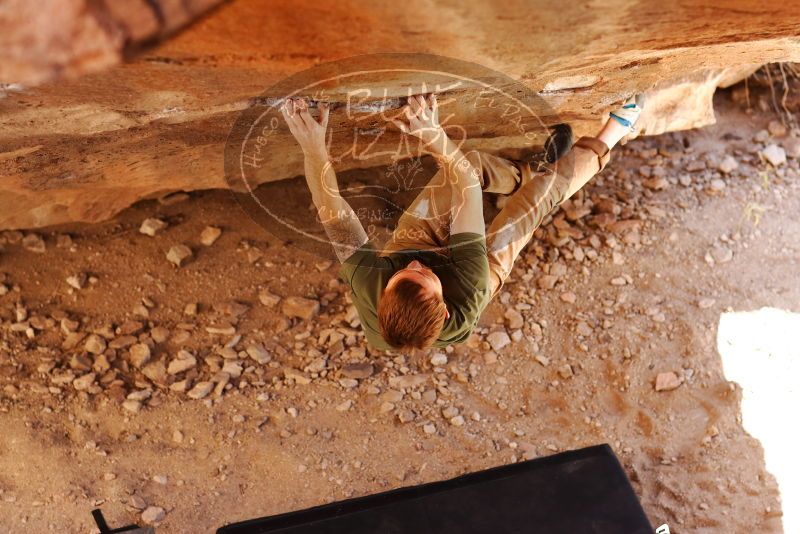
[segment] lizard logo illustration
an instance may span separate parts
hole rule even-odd
[[[548,132],[542,117],[546,117],[548,124],[559,120],[544,100],[524,84],[505,75],[476,64],[438,56],[419,54],[376,54],[322,64],[288,78],[267,89],[261,96],[251,99],[236,120],[225,148],[225,177],[244,212],[272,234],[303,249],[328,258],[332,257],[331,242],[322,230],[317,212],[308,209],[310,201],[306,186],[300,179],[286,179],[304,175],[303,155],[292,138],[279,112],[286,99],[301,97],[308,99],[310,113],[318,113],[323,105],[330,113],[326,142],[331,164],[340,178],[337,192],[325,188],[325,194],[339,194],[352,204],[370,238],[378,245],[387,239],[396,221],[415,197],[427,189],[448,186],[433,179],[436,169],[419,140],[403,134],[392,124],[411,96],[429,93],[439,96],[439,123],[463,153],[513,147],[524,150],[541,145]],[[425,206],[412,214],[418,217],[451,218],[463,203],[463,198],[454,198],[445,206]],[[397,79],[412,81],[400,85]],[[465,161],[455,164],[470,165]]]

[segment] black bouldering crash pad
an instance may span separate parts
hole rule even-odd
[[[231,524],[218,530],[218,534],[253,534],[270,533],[293,534],[427,534],[484,533],[499,534],[524,533],[549,534],[575,533],[588,534],[652,534],[653,530],[618,460],[608,445],[600,445],[473,473],[449,480],[400,489],[289,513]]]

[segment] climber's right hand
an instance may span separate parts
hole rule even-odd
[[[329,116],[329,108],[327,104],[320,103],[320,117],[319,121],[313,118],[310,113],[307,101],[302,98],[290,98],[285,101],[281,108],[281,112],[292,134],[300,145],[304,155],[327,159],[328,155],[326,143],[326,133]]]

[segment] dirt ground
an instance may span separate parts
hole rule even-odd
[[[337,266],[279,241],[247,218],[226,191],[203,192],[175,202],[143,201],[106,224],[53,228],[38,233],[44,242],[8,231],[0,237],[0,532],[96,533],[89,510],[101,506],[111,525],[156,521],[158,533],[210,532],[227,523],[411,485],[599,443],[609,443],[618,454],[654,527],[667,522],[673,532],[782,532],[780,498],[775,478],[765,470],[762,445],[741,428],[741,388],[725,378],[715,338],[721,313],[770,306],[800,313],[800,219],[800,184],[797,158],[774,167],[758,154],[773,143],[791,153],[798,143],[775,123],[777,116],[763,105],[748,113],[739,92],[718,94],[718,124],[711,128],[633,141],[616,152],[611,165],[542,229],[519,261],[502,295],[490,305],[470,343],[439,353],[368,354],[343,285],[335,281]],[[190,245],[194,257],[178,269],[166,259],[169,248],[178,244]],[[168,223],[153,238],[138,231],[148,216]],[[211,247],[201,244],[200,234],[207,225],[223,229]],[[662,374],[667,390],[655,391],[656,376]]]

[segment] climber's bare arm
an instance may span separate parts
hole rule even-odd
[[[326,135],[329,113],[327,105],[320,105],[321,112],[319,121],[313,118],[304,99],[287,99],[281,110],[291,132],[300,145],[304,155],[305,177],[321,222],[339,260],[343,262],[353,254],[357,249],[368,241],[368,237],[356,214],[348,203],[341,197],[335,173],[329,159],[326,143]]]
[[[446,175],[450,178],[452,215],[450,230],[451,235],[467,232],[485,235],[485,226],[483,216],[482,192],[477,172],[457,145],[447,135],[439,122],[436,94],[426,98],[422,96],[413,96],[408,99],[408,104],[402,111],[400,118],[392,121],[402,132],[415,136],[423,142],[425,149],[435,157],[441,166],[447,170]]]

